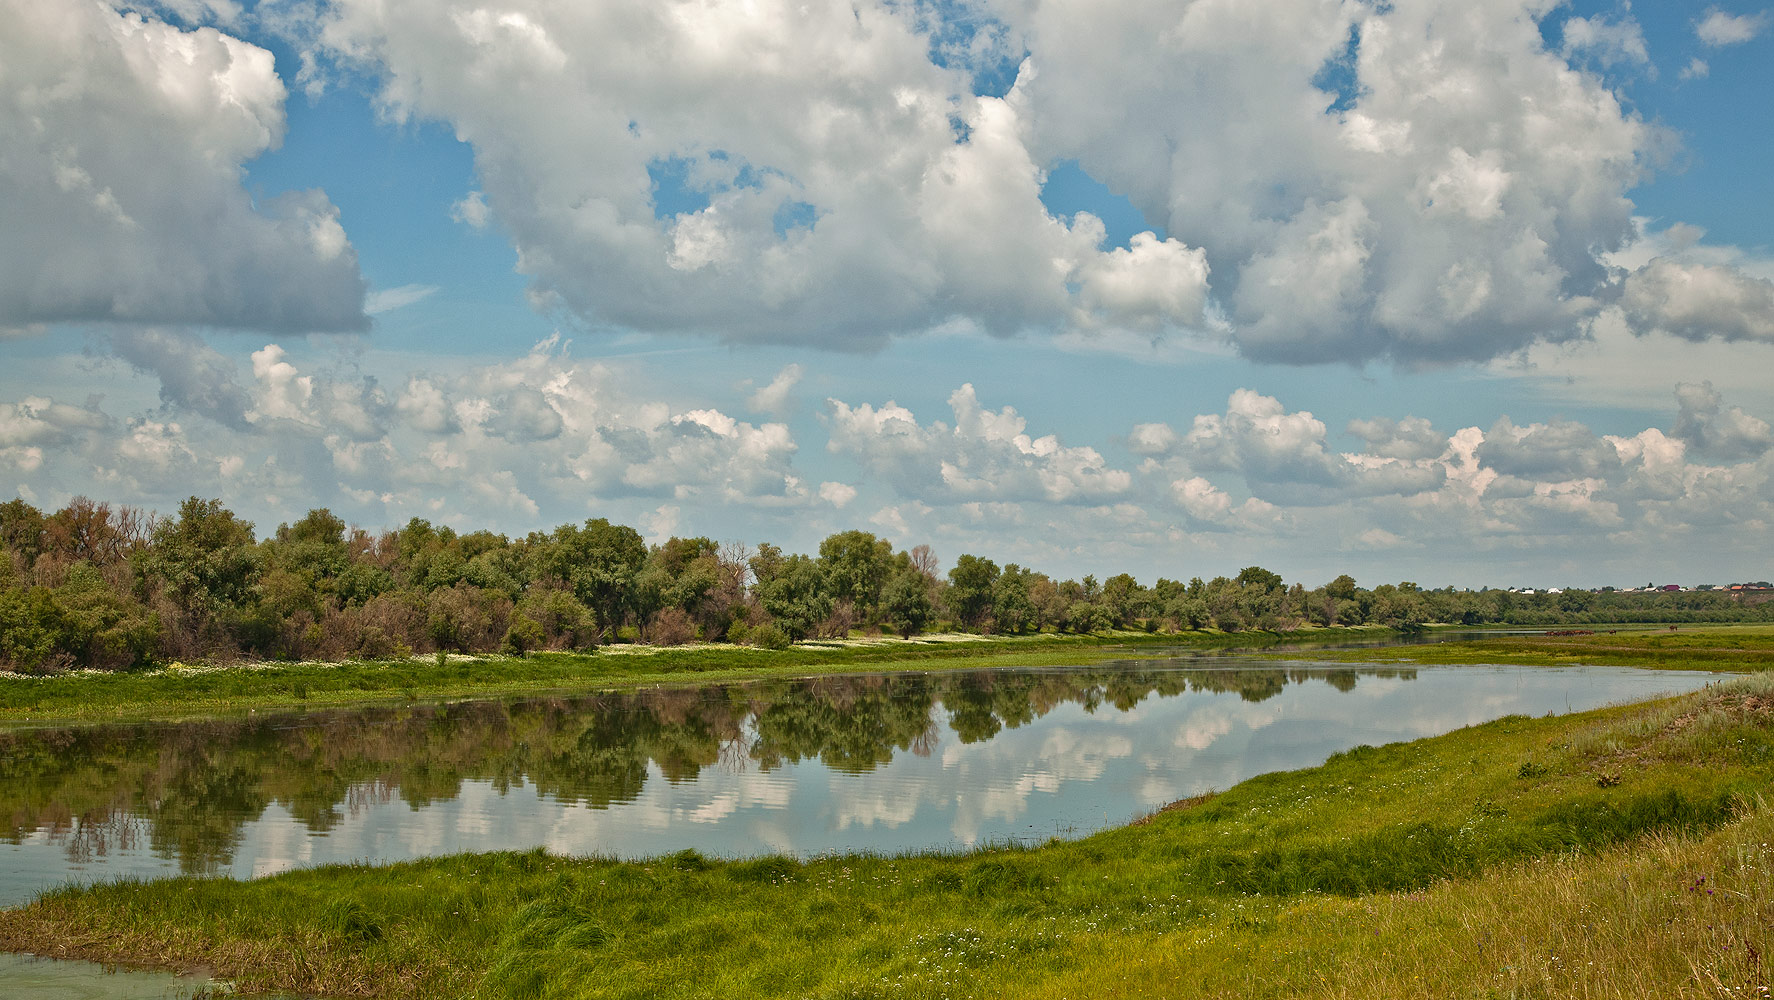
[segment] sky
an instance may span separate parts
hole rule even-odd
[[[1551,3],[1544,0],[920,0],[789,3],[772,0],[0,0],[0,490],[53,510],[77,494],[169,513],[186,496],[218,497],[265,534],[319,506],[373,532],[416,518],[515,535],[602,516],[657,541],[678,533],[813,551],[825,535],[856,527],[952,561],[968,552],[1062,576],[1209,577],[1260,564],[1311,587],[1347,571],[1364,584],[1586,586],[1766,580],[1774,543],[1774,10],[1753,4]]]

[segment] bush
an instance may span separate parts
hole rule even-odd
[[[773,623],[765,623],[751,630],[747,638],[750,645],[760,648],[778,650],[788,648],[791,644],[789,636],[779,627]]]
[[[649,632],[652,643],[658,646],[675,646],[694,641],[696,637],[694,624],[687,613],[681,608],[671,607],[658,612],[655,616]]]
[[[831,613],[815,627],[814,632],[822,638],[839,639],[847,638],[856,621],[854,606],[850,601],[841,601],[836,603]]]
[[[512,655],[522,655],[531,650],[541,648],[545,645],[546,639],[542,626],[532,619],[522,614],[514,614],[501,643],[501,652]]]
[[[598,630],[593,613],[569,592],[551,588],[535,587],[518,602],[514,614],[514,625],[519,616],[534,622],[540,629],[541,639],[527,648],[584,649],[595,647],[598,639]]]
[[[67,624],[65,611],[48,588],[38,587],[27,591],[14,589],[0,591],[0,666],[23,673],[55,673],[72,664],[73,657],[63,649]]]

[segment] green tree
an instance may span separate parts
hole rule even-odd
[[[162,629],[158,617],[134,598],[109,586],[96,568],[85,562],[74,565],[66,582],[55,594],[62,610],[67,637],[65,643],[79,665],[101,669],[118,669],[144,664],[151,658]]]
[[[1007,634],[1022,634],[1033,626],[1037,616],[1037,610],[1030,596],[1030,584],[1034,573],[1015,564],[1008,564],[994,583],[992,599],[992,617],[996,631]]]
[[[948,574],[950,586],[946,593],[949,608],[960,621],[969,626],[978,626],[991,608],[994,584],[999,576],[999,568],[993,561],[964,553]]]
[[[850,530],[828,536],[819,545],[819,561],[830,591],[836,600],[850,600],[865,620],[872,620],[881,598],[881,591],[893,569],[893,552],[890,543],[866,531]]]
[[[914,568],[908,568],[891,577],[882,590],[880,608],[885,621],[903,637],[909,637],[923,630],[933,618],[934,610],[929,594],[929,580],[922,572]]]
[[[1131,575],[1124,573],[1109,577],[1103,584],[1099,603],[1113,628],[1125,628],[1131,620],[1139,617],[1146,598],[1146,591]]]
[[[46,518],[39,510],[20,497],[0,505],[0,543],[20,558],[27,569],[33,564],[45,546]]]
[[[646,561],[648,553],[645,543],[635,529],[599,518],[587,520],[582,528],[566,525],[557,529],[553,535],[549,564],[550,571],[566,582],[576,597],[597,615],[599,625],[608,636],[623,624],[634,601],[634,584]]]
[[[795,642],[805,638],[815,626],[831,614],[835,601],[826,588],[824,575],[818,563],[806,556],[798,554],[787,558],[770,578],[757,584],[756,590],[759,603],[779,627]]]
[[[202,634],[212,632],[217,622],[251,603],[259,569],[251,523],[240,520],[217,499],[189,498],[180,504],[177,517],[157,524],[143,564],[144,574],[159,580],[195,630]]]
[[[292,525],[280,525],[270,544],[272,564],[295,571],[307,571],[314,580],[335,577],[344,572],[350,560],[345,534],[347,525],[325,508],[312,510]]]
[[[758,545],[756,554],[746,561],[755,583],[760,585],[772,580],[782,571],[786,558],[779,547],[767,542],[763,542]]]
[[[10,669],[25,672],[37,672],[52,669],[71,662],[72,658],[63,647],[69,631],[65,611],[48,588],[36,587],[25,589],[10,586],[0,590],[0,660]]]

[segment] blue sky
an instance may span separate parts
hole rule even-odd
[[[77,493],[164,510],[189,493],[220,497],[265,529],[323,505],[374,531],[416,516],[517,534],[598,515],[635,524],[656,541],[674,532],[814,548],[824,533],[859,526],[951,559],[966,550],[1064,575],[1212,576],[1258,562],[1313,585],[1346,570],[1368,583],[1407,578],[1433,585],[1719,582],[1768,576],[1774,341],[1770,12],[1754,5],[1259,2],[793,5],[189,0],[73,7],[48,0],[5,0],[3,129],[27,152],[0,167],[0,223],[15,234],[0,290],[0,483],[52,509]]]

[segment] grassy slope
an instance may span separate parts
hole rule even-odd
[[[1383,629],[1352,629],[1278,635],[1271,633],[1193,633],[1165,636],[1123,632],[1104,636],[961,637],[887,640],[853,644],[809,643],[778,651],[723,645],[670,648],[612,647],[595,654],[543,653],[521,658],[452,656],[443,665],[431,658],[368,662],[267,664],[211,668],[179,667],[135,673],[79,673],[48,677],[0,675],[0,724],[193,718],[256,710],[328,707],[394,700],[437,699],[643,686],[662,683],[704,683],[824,672],[915,669],[952,665],[971,667],[1078,665],[1115,657],[1164,655],[1162,651],[1179,647],[1203,649],[1273,644],[1290,639],[1331,636],[1375,637],[1393,634]]]
[[[458,856],[376,868],[332,867],[249,882],[186,879],[52,892],[25,909],[0,913],[0,947],[71,956],[209,966],[250,986],[342,995],[525,997],[676,997],[1589,996],[1764,996],[1774,914],[1769,852],[1774,812],[1755,803],[1774,775],[1774,675],[1756,675],[1682,698],[1559,718],[1511,718],[1420,742],[1354,750],[1313,769],[1265,776],[1127,828],[1031,850],[986,850],[958,856],[711,862],[689,853],[643,864],[557,858],[540,852]]]

